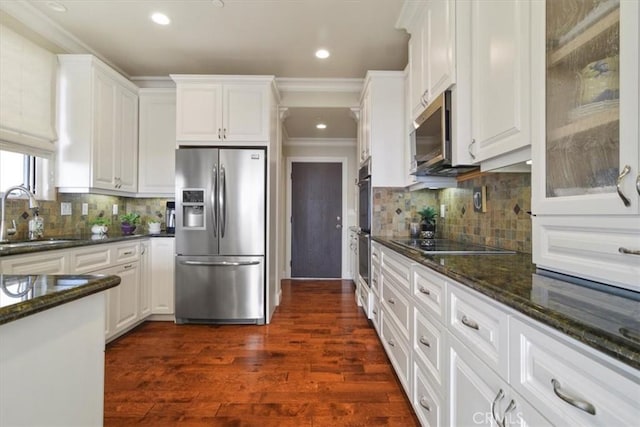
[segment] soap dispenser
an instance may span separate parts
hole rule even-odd
[[[29,222],[28,229],[29,227],[29,240],[36,240],[42,238],[44,234],[44,223],[43,219],[39,215],[38,209],[35,209],[33,218]]]

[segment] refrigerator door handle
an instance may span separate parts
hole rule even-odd
[[[180,263],[184,265],[201,266],[216,266],[227,267],[244,266],[259,265],[261,261],[254,261],[236,262],[232,262],[222,261],[218,262],[196,261],[180,261]]]
[[[226,208],[227,204],[226,203],[226,174],[225,170],[224,165],[221,165],[220,168],[221,177],[220,178],[221,181],[220,186],[221,187],[220,192],[220,203],[221,225],[221,238],[225,238],[226,220],[227,215]]]
[[[211,215],[213,226],[213,233],[214,237],[217,237],[218,221],[218,216],[216,206],[216,196],[218,188],[218,175],[217,168],[218,167],[214,166],[212,172],[212,187],[210,201],[211,206],[210,207]]]

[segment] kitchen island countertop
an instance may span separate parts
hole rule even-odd
[[[622,362],[640,370],[640,340],[623,331],[640,331],[640,295],[631,291],[615,293],[604,292],[608,288],[602,284],[602,289],[594,289],[537,274],[536,266],[531,262],[531,255],[525,253],[490,255],[425,255],[419,251],[406,248],[393,242],[397,238],[372,236],[372,240],[483,294],[488,297],[565,334]],[[550,296],[558,289],[571,299],[571,307],[565,309],[561,301],[553,301]],[[597,310],[604,305],[621,308],[619,314],[608,316],[597,316]],[[629,308],[624,315],[622,307]]]
[[[120,284],[121,280],[119,276],[93,275],[0,275],[0,325],[8,323],[67,303],[116,286]]]

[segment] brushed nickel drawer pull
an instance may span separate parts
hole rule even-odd
[[[516,409],[516,404],[514,400],[512,399],[504,412],[501,424],[502,426],[503,427],[507,426],[506,421],[507,423],[507,418],[509,413]]]
[[[631,169],[629,165],[625,165],[623,169],[618,177],[616,182],[616,186],[617,192],[623,203],[625,207],[629,207],[631,203],[629,199],[623,194],[621,186],[622,186],[622,182],[625,176],[630,173]]]
[[[388,344],[392,347],[395,347],[395,342],[392,340],[388,340]]]
[[[426,410],[430,412],[431,410],[431,409],[426,398],[424,396],[420,398],[419,402],[422,407]]]
[[[426,295],[430,295],[430,291],[424,287],[422,285],[419,289],[420,292]]]
[[[372,312],[375,316],[376,315],[378,314],[376,310],[374,309],[373,308]]]
[[[132,255],[133,253],[133,251],[126,251],[128,252],[124,252],[123,255]]]
[[[132,264],[127,264],[129,265],[126,265],[122,268],[127,269],[128,269],[132,268]]]
[[[419,342],[425,346],[429,348],[432,346],[430,344],[426,337],[422,336],[419,338]]]
[[[389,298],[388,301],[389,303],[393,305],[395,304],[395,300],[393,298]]]
[[[469,319],[465,316],[462,316],[461,321],[464,325],[470,328],[475,330],[479,330],[479,326],[477,322],[474,321]]]
[[[590,403],[580,399],[571,396],[562,390],[560,383],[556,379],[552,379],[551,382],[553,386],[553,390],[556,395],[561,399],[573,406],[579,409],[592,415],[596,415],[596,408]]]
[[[504,398],[504,392],[501,388],[498,393],[494,399],[491,406],[491,411],[493,419],[494,419],[499,427],[504,427],[501,423],[501,422],[496,415],[495,410],[496,403],[500,401]]]
[[[640,255],[640,250],[636,250],[628,249],[624,247],[620,247],[618,251],[621,253],[625,254],[634,255]]]

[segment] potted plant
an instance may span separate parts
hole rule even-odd
[[[108,230],[108,226],[110,225],[110,220],[105,217],[99,216],[90,221],[92,234],[103,235],[101,234],[106,234]]]
[[[147,216],[145,219],[148,229],[150,234],[156,234],[160,233],[161,228],[161,222],[159,218],[157,217],[151,216]]]
[[[136,228],[140,221],[140,215],[134,212],[130,212],[132,213],[127,213],[120,216],[122,233],[126,235],[133,234]]]
[[[418,212],[422,219],[421,224],[422,231],[420,235],[424,238],[435,238],[436,220],[437,213],[435,208],[431,207],[427,207]]]

